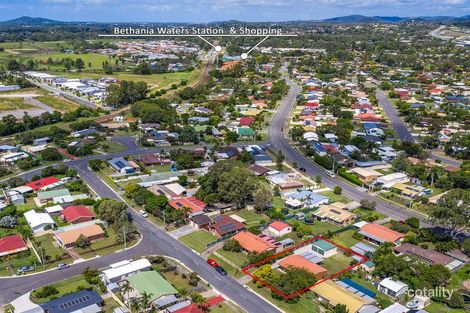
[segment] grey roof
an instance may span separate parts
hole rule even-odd
[[[102,304],[103,300],[96,291],[82,290],[56,299],[55,299],[41,305],[42,308],[49,313],[69,313],[79,311],[83,309],[97,304]],[[87,313],[91,311],[89,311],[82,311]]]

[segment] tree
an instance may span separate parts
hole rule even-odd
[[[116,200],[112,199],[105,199],[98,203],[96,210],[97,214],[99,218],[111,224],[120,221],[126,221],[127,219],[126,204]]]
[[[74,63],[75,67],[80,70],[84,68],[85,64],[83,60],[81,58],[77,58]]]
[[[470,226],[468,218],[470,214],[470,190],[459,189],[455,189],[450,191],[443,197],[439,201],[436,207],[431,211],[430,216],[431,220],[435,223],[443,226],[448,229],[452,238],[456,238],[463,230]]]
[[[267,208],[272,202],[273,198],[270,185],[269,184],[265,182],[261,182],[258,186],[253,195],[253,200],[255,209],[261,211]]]
[[[150,307],[152,294],[145,291],[144,291],[142,292],[141,293],[139,299],[140,308],[144,310],[145,311],[147,311],[149,307]]]
[[[226,240],[223,245],[223,250],[227,251],[240,252],[241,252],[242,249],[240,244],[237,240],[231,239],[227,240]]]
[[[283,166],[283,163],[285,159],[285,157],[281,151],[278,151],[277,155],[276,153],[276,166],[278,170],[282,170]]]
[[[91,243],[87,236],[86,238],[82,233],[75,242],[74,245],[74,247],[83,249],[88,248],[90,247]]]
[[[347,305],[341,304],[337,304],[334,308],[333,312],[336,313],[348,313],[349,311],[346,306]]]
[[[342,188],[339,186],[335,186],[333,192],[338,195],[340,195],[342,192]]]
[[[220,178],[217,191],[220,196],[221,194],[221,199],[229,203],[234,203],[237,208],[242,208],[248,200],[252,200],[253,192],[256,188],[256,180],[251,171],[245,168],[233,168],[230,172],[224,173],[220,176]]]
[[[62,155],[60,154],[56,148],[50,148],[47,148],[41,152],[41,157],[43,161],[53,161],[60,160],[62,159]]]
[[[420,225],[420,222],[418,218],[416,217],[411,217],[407,219],[406,218],[405,223],[415,229],[419,229]]]
[[[361,208],[368,210],[375,210],[376,204],[376,202],[372,200],[364,199],[363,198],[360,202]]]
[[[126,280],[121,284],[121,286],[120,290],[122,294],[126,295],[125,299],[129,299],[129,294],[133,289],[133,288],[130,283]]]
[[[466,255],[470,256],[470,238],[466,238],[463,243],[462,246],[462,248],[465,254],[468,254]]]
[[[261,280],[265,282],[271,281],[274,279],[275,275],[271,265],[269,264],[264,264],[254,271],[253,275],[258,278],[260,279],[258,280],[254,280],[254,281],[259,287],[264,286],[259,280]]]

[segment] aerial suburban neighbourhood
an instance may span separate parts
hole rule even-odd
[[[228,3],[210,7],[206,12],[192,10],[178,1],[170,5],[135,4],[139,17],[122,3],[102,1],[40,1],[44,7],[14,1],[0,8],[0,313],[125,313],[130,312],[199,313],[281,312],[286,313],[461,313],[470,311],[470,23],[469,1],[445,1],[448,6],[431,13],[409,0],[409,11],[391,7],[387,1],[375,1],[367,10],[348,1],[319,1],[318,8],[328,13],[298,12],[290,2],[273,9],[264,3],[242,1],[236,9]],[[36,17],[20,17],[26,10]],[[252,15],[253,7],[265,16]],[[158,12],[156,19],[146,11]]]

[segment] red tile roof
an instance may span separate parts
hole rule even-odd
[[[81,217],[89,217],[94,218],[95,216],[96,215],[85,206],[81,205],[77,206],[71,206],[67,207],[62,211],[62,215],[67,221],[68,222],[72,222],[77,219]]]
[[[211,306],[213,306],[225,301],[225,298],[222,296],[217,296],[207,300],[207,304]]]
[[[259,253],[264,252],[268,250],[276,248],[276,246],[270,242],[268,242],[264,240],[258,236],[253,234],[249,232],[244,231],[237,234],[233,237],[233,239],[239,242],[242,248],[248,251],[249,252],[255,252]]]
[[[195,304],[193,303],[188,306],[184,307],[173,312],[174,313],[204,313],[206,312],[202,310]]]
[[[354,117],[364,121],[380,121],[381,119],[381,118],[372,113],[361,113],[357,115]]]
[[[206,206],[206,203],[194,197],[185,197],[187,198],[183,198],[170,201],[169,204],[172,207],[178,210],[184,207],[191,209],[192,213],[200,212],[203,211]]]
[[[372,224],[367,224],[362,227],[361,231],[381,239],[386,242],[395,242],[404,237],[404,234],[398,232],[385,227],[381,225],[370,223]]]
[[[251,117],[242,117],[239,122],[239,125],[242,126],[250,126],[255,120],[255,118]]]
[[[327,273],[327,269],[326,269],[319,265],[308,260],[300,255],[294,254],[291,255],[283,259],[278,262],[281,267],[286,268],[290,266],[304,269],[309,272],[315,275],[316,276],[322,276]]]
[[[280,231],[288,227],[290,227],[290,225],[284,222],[280,221],[276,221],[272,223],[268,226],[275,229],[276,230]]]
[[[26,184],[26,185],[34,190],[38,190],[44,187],[55,183],[59,181],[59,179],[55,177],[45,177],[47,178],[42,178],[38,180],[30,182],[31,183]]]
[[[20,235],[10,235],[12,236],[8,236],[0,238],[0,256],[9,254],[25,250],[27,249],[27,247],[24,241]]]

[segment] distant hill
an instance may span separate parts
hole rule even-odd
[[[351,24],[388,23],[398,23],[410,21],[421,22],[442,23],[446,24],[459,23],[470,23],[470,15],[460,17],[444,16],[430,16],[410,17],[388,16],[375,16],[353,15],[346,16],[341,16],[327,19],[302,21],[302,20],[295,21],[275,22],[277,24],[313,23]],[[49,19],[38,17],[33,17],[24,16],[11,20],[0,22],[0,25],[5,26],[42,26],[55,25],[78,24],[106,24],[108,23],[86,22],[68,22]],[[220,21],[200,24],[214,24],[219,25],[240,24],[244,23],[243,21],[231,20],[226,21]],[[182,22],[174,23],[156,23],[148,22],[142,24],[160,24],[173,25],[194,24],[198,23],[186,23]],[[264,24],[270,22],[251,22],[247,24]],[[123,24],[136,24],[134,23],[109,23],[114,25]],[[135,22],[141,24],[143,23]]]

